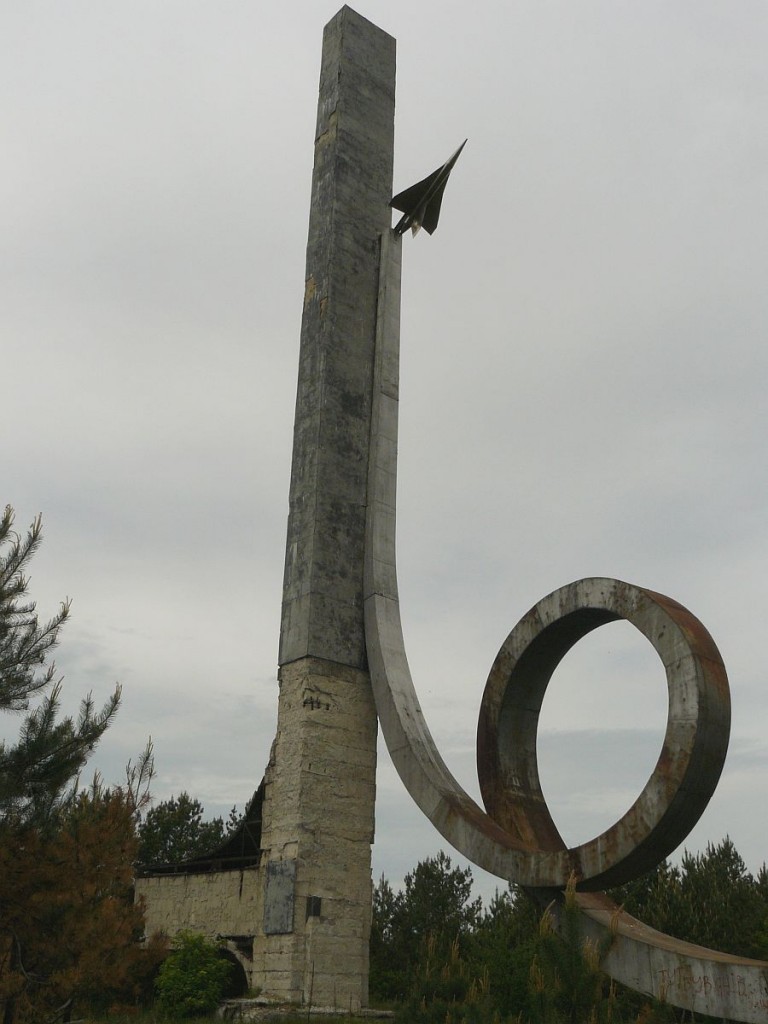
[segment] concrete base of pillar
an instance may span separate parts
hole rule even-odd
[[[377,722],[368,673],[319,659],[304,658],[281,668],[277,734],[267,772],[262,837],[263,919],[254,943],[253,979],[269,997],[308,1005],[332,1006],[349,1011],[367,1005],[368,953],[372,895],[371,846],[373,840]]]

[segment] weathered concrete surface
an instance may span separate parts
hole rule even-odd
[[[193,873],[147,875],[135,879],[135,898],[144,902],[145,932],[148,936],[161,931],[171,937],[184,929],[200,933],[230,952],[243,966],[249,986],[260,983],[253,978],[253,965],[247,942],[243,945],[226,937],[252,935],[255,922],[261,920],[263,891],[261,874],[257,867],[247,867],[241,870],[214,871]]]
[[[370,852],[373,839],[376,749],[376,721],[371,689],[365,672],[317,659],[301,659],[282,668],[277,733],[267,774],[262,837],[264,877],[273,866],[289,866],[296,878],[290,893],[290,906],[270,907],[269,889],[264,894],[264,924],[290,912],[290,926],[284,930],[262,928],[254,941],[253,978],[274,999],[356,1009],[367,1002],[368,954],[372,892]],[[277,889],[280,900],[285,900],[285,890]]]
[[[326,28],[324,36],[302,324],[279,660],[281,665],[308,655],[358,668],[366,668],[363,614],[363,565],[373,365],[379,279],[379,237],[390,230],[393,159],[395,81],[395,40],[345,6]]]
[[[495,874],[527,886],[563,888],[573,871],[582,888],[601,888],[623,882],[654,866],[680,844],[704,809],[718,781],[727,748],[730,708],[724,668],[707,630],[685,609],[668,598],[612,579],[581,580],[548,596],[523,618],[508,637],[493,666],[483,700],[478,731],[478,768],[487,814],[466,793],[446,768],[424,721],[406,659],[400,621],[394,554],[394,492],[396,440],[384,435],[373,440],[377,453],[371,469],[379,478],[371,489],[374,498],[369,507],[369,594],[366,600],[370,665],[378,711],[388,749],[409,792],[445,838],[473,862]],[[616,826],[580,847],[567,849],[551,819],[540,787],[536,759],[536,731],[540,707],[549,679],[564,654],[582,636],[602,623],[619,618],[632,622],[657,648],[667,671],[670,698],[667,732],[657,768],[637,801]],[[396,435],[390,397],[376,393],[391,435]]]
[[[768,963],[738,957],[680,941],[646,926],[622,911],[605,894],[589,893],[576,896],[581,911],[585,936],[599,944],[607,934],[613,938],[601,966],[616,980],[638,991],[695,1013],[753,1024],[764,1024],[768,1019]]]
[[[184,929],[200,932],[212,939],[219,935],[241,935],[245,925],[249,926],[261,916],[262,886],[257,868],[246,868],[241,871],[231,871],[179,874],[166,874],[140,877],[135,880],[136,895],[145,901],[145,922],[147,935],[161,930],[171,935]]]
[[[324,30],[296,408],[279,659],[281,670],[277,736],[268,772],[262,838],[266,883],[264,899],[265,924],[254,943],[254,975],[269,996],[354,1010],[367,1004],[368,958],[372,889],[370,857],[373,838],[377,720],[367,668],[363,612],[363,569],[374,354],[379,290],[380,237],[390,232],[395,90],[395,40],[345,6]],[[296,864],[292,893],[286,885],[285,861]]]
[[[487,811],[505,831],[530,847],[525,874],[516,879],[523,885],[564,887],[574,873],[582,891],[603,889],[627,882],[652,869],[681,844],[701,815],[717,785],[726,755],[730,725],[730,695],[723,661],[708,631],[689,611],[667,597],[621,581],[597,578],[577,581],[550,594],[530,610],[510,633],[494,661],[482,699],[478,728],[477,759],[481,791]],[[552,821],[539,782],[536,751],[539,714],[548,683],[557,665],[577,641],[604,623],[622,618],[636,627],[655,648],[665,668],[669,695],[666,733],[658,761],[641,794],[619,821],[599,836],[575,848],[567,850]]]

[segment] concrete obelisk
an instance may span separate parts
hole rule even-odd
[[[281,627],[278,728],[267,774],[262,837],[264,884],[263,934],[254,941],[254,977],[263,979],[265,993],[302,1002],[356,1009],[367,1002],[368,947],[371,907],[371,844],[373,840],[377,720],[367,668],[363,613],[363,570],[372,390],[382,235],[390,233],[395,89],[395,40],[346,6],[327,25],[324,34],[306,270]]]

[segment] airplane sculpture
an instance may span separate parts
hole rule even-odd
[[[448,161],[426,178],[396,195],[389,203],[391,207],[404,213],[394,229],[395,235],[401,235],[410,227],[414,236],[422,226],[430,235],[434,232],[438,222],[443,194],[450,174],[466,143],[466,138]]]

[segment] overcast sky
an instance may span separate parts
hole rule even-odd
[[[666,593],[691,609],[713,634],[729,671],[733,704],[731,747],[720,787],[686,846],[697,851],[729,834],[753,871],[767,858],[768,708],[764,650],[768,546],[767,427],[768,6],[761,0],[602,0],[482,0],[478,3],[360,0],[355,9],[398,38],[395,191],[426,175],[470,137],[448,187],[438,234],[404,239],[398,561],[406,644],[426,718],[450,767],[473,794],[476,715],[488,670],[509,629],[544,594],[581,576],[613,576]],[[14,505],[20,528],[42,511],[46,540],[33,565],[31,590],[44,617],[68,594],[74,603],[57,657],[70,710],[89,689],[102,702],[119,679],[124,705],[91,763],[114,781],[152,735],[158,800],[187,789],[213,815],[244,804],[262,777],[277,719],[276,664],[305,252],[322,29],[338,8],[324,0],[30,0],[4,6],[0,69],[0,329],[2,336],[0,500]],[[541,777],[557,822],[570,842],[584,841],[612,823],[638,795],[658,755],[667,714],[663,672],[648,643],[623,623],[592,633],[561,665],[545,700],[540,741]],[[445,843],[412,805],[381,748],[374,871],[394,881]],[[497,884],[475,872],[483,892]]]

